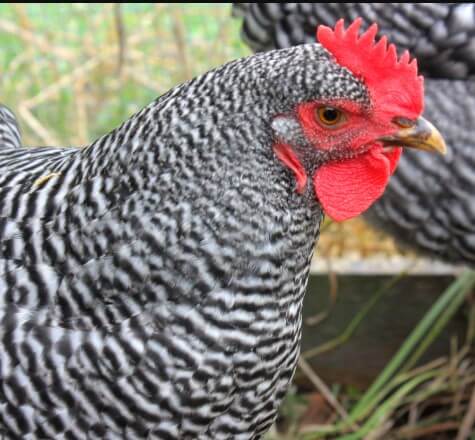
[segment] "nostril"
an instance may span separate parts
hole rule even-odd
[[[410,128],[415,126],[416,124],[416,120],[414,120],[402,117],[396,117],[391,121],[400,127],[403,128]]]

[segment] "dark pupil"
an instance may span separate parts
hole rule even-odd
[[[323,111],[323,116],[326,121],[333,122],[337,120],[338,119],[339,111],[333,108],[325,108],[324,113]]]

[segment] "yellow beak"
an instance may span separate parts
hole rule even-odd
[[[386,146],[397,146],[413,148],[426,151],[439,153],[440,154],[445,155],[447,151],[445,142],[442,136],[435,126],[421,116],[409,126],[406,120],[400,124],[402,128],[394,134],[379,138]]]

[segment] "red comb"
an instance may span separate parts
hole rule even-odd
[[[362,79],[368,88],[373,99],[377,102],[381,99],[388,102],[388,94],[394,105],[400,107],[402,111],[414,113],[414,117],[420,116],[423,109],[423,78],[417,74],[417,62],[414,58],[412,62],[407,51],[398,59],[396,49],[393,44],[387,44],[387,39],[384,35],[379,41],[375,42],[375,37],[379,28],[374,23],[363,34],[358,35],[362,20],[358,17],[346,30],[344,26],[344,20],[340,19],[336,24],[334,30],[325,26],[319,26],[317,32],[317,39],[335,58],[339,64],[349,69],[353,74]]]

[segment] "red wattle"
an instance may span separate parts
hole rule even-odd
[[[396,169],[403,150],[399,147],[395,147],[392,151],[384,153],[386,157],[387,157],[389,161],[390,171],[390,175],[393,175]]]
[[[366,153],[358,157],[346,160],[330,162],[319,168],[314,175],[314,185],[317,196],[326,214],[336,221],[342,221],[357,216],[363,212],[382,195],[391,175],[396,167],[402,151],[399,147],[390,152],[384,152],[381,146],[376,146]]]
[[[296,181],[296,191],[299,193],[303,193],[307,183],[307,175],[305,170],[303,166],[295,154],[291,147],[285,144],[275,144],[273,148],[276,155],[294,174]]]

